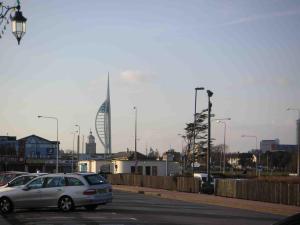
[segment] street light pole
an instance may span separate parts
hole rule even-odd
[[[196,136],[196,121],[197,105],[197,91],[200,90],[204,90],[204,87],[196,87],[195,90],[195,96],[194,113],[194,121],[193,138],[193,149],[192,166],[192,172],[194,175],[194,171],[195,157],[195,150],[196,146],[195,142]]]
[[[135,173],[137,173],[137,108],[135,105],[133,109],[135,110],[135,142],[134,146],[135,152],[134,151],[135,165]]]
[[[259,150],[257,148],[257,136],[253,135],[243,135],[240,137],[244,138],[246,137],[247,138],[255,138],[256,142],[256,147],[255,151],[256,151],[258,150],[258,158],[258,162],[256,159],[256,175],[260,176],[260,171],[258,169],[258,163],[260,166],[260,148]]]
[[[182,137],[182,147],[183,161],[183,169],[182,174],[186,169],[186,157],[187,159],[186,149],[184,149],[184,145],[183,141],[187,144],[188,144],[186,140],[186,136],[179,133],[179,134],[177,135]]]
[[[57,149],[56,160],[56,173],[58,173],[58,168],[59,170],[58,165],[59,153],[59,149],[58,134],[58,119],[57,117],[53,117],[45,116],[38,115],[38,118],[52,119],[56,120],[57,130],[57,140],[56,145]]]
[[[210,170],[210,161],[211,145],[211,110],[212,104],[210,100],[210,99],[213,95],[213,92],[209,90],[207,90],[208,100],[208,140],[207,157],[207,167],[208,181],[209,185],[210,183],[211,178],[210,175],[211,171]]]
[[[289,108],[286,110],[291,111],[297,111],[298,113],[298,118],[296,122],[296,128],[297,144],[297,176],[300,176],[300,109],[298,108]]]
[[[75,134],[78,132],[76,131],[71,133],[73,134],[73,140],[72,155],[72,167],[71,170],[73,174],[74,171],[74,153],[75,139]]]
[[[77,169],[79,173],[79,162],[80,148],[80,125],[76,124],[75,127],[78,127],[78,131],[77,142],[77,163],[78,169]]]
[[[225,118],[223,119],[217,119],[217,123],[222,123],[224,126],[224,137],[223,152],[223,174],[225,174],[226,166],[226,127],[227,123],[223,121],[227,120],[231,120],[231,118]],[[221,159],[220,160],[221,162]]]

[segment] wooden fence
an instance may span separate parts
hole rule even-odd
[[[227,197],[243,199],[259,201],[284,204],[291,205],[300,206],[300,184],[294,183],[278,182],[274,181],[256,180],[247,180],[225,179],[217,179],[215,182],[215,195]]]
[[[184,192],[199,193],[199,179],[191,177],[184,177],[162,176],[145,176],[141,175],[123,174],[110,174],[107,178],[110,183],[114,185],[123,185],[136,186],[153,188]]]

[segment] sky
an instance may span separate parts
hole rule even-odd
[[[20,2],[23,14],[27,19],[27,31],[19,46],[8,28],[0,41],[0,135],[11,135],[20,138],[34,134],[50,140],[56,140],[56,124],[54,120],[38,119],[36,115],[55,116],[59,121],[59,139],[61,143],[61,149],[72,149],[75,124],[80,124],[82,134],[86,137],[91,129],[95,136],[94,122],[97,111],[106,98],[107,73],[110,72],[110,80],[112,119],[112,152],[134,149],[134,105],[138,110],[138,151],[145,152],[146,146],[163,152],[170,148],[180,151],[184,142],[178,134],[184,132],[185,123],[193,121],[195,87],[204,87],[213,91],[212,104],[212,111],[216,118],[231,117],[227,124],[227,132],[226,141],[229,146],[229,151],[245,152],[255,147],[255,138],[240,138],[243,134],[257,136],[258,140],[279,138],[282,144],[295,144],[297,111],[285,111],[289,107],[300,108],[300,1],[294,0],[190,0],[186,1],[180,0],[91,0],[87,1],[71,0],[53,0],[49,1],[25,0]],[[212,122],[212,137],[216,139],[215,144],[223,144],[224,125]],[[207,107],[207,96],[205,91],[198,91],[197,112]],[[103,154],[104,150],[97,139],[97,152]],[[13,5],[16,1],[6,0],[5,3]]]

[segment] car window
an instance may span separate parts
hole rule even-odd
[[[13,174],[9,174],[5,175],[5,176],[3,180],[6,184],[7,183],[15,177],[15,175]]]
[[[0,181],[1,183],[4,178],[4,175],[0,175]]]
[[[85,175],[84,177],[89,184],[92,185],[104,184],[108,182],[101,176],[97,174],[93,174],[91,175]]]
[[[66,178],[67,180],[67,185],[70,186],[80,186],[84,185],[79,179],[72,177],[68,177]]]
[[[34,180],[27,185],[28,188],[31,189],[38,189],[43,187],[43,185],[45,178],[41,177],[43,178],[39,178]]]
[[[56,187],[60,187],[65,186],[65,182],[63,178],[61,177],[47,177],[47,179],[44,186],[46,188]]]
[[[20,185],[24,185],[37,176],[20,176],[22,177],[18,177],[13,180],[10,182],[9,183],[9,187],[20,186]]]

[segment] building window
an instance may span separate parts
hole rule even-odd
[[[138,174],[143,175],[143,166],[138,166],[137,170]]]
[[[80,165],[80,172],[87,172],[87,163],[83,163],[81,164]]]
[[[131,173],[134,174],[135,172],[135,167],[133,166],[131,166]]]
[[[152,166],[152,176],[157,176],[157,166]]]
[[[149,175],[147,176],[151,175],[151,167],[150,166],[146,166],[145,168],[146,172],[145,170],[146,175]]]

